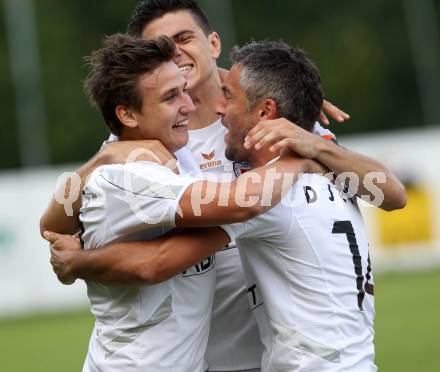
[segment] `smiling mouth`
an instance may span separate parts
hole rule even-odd
[[[188,125],[188,120],[184,120],[179,122],[178,122],[172,126],[173,129],[177,128],[181,128],[189,126]]]
[[[195,65],[190,64],[186,64],[186,65],[179,66],[179,70],[183,73],[186,73],[192,70],[194,66]]]

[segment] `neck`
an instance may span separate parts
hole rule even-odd
[[[252,167],[253,168],[263,166],[280,155],[279,151],[275,153],[274,152],[270,152],[268,148],[262,148],[264,149],[256,150],[250,150],[248,156],[248,161]]]
[[[139,135],[134,128],[131,128],[123,127],[118,137],[118,140],[121,141],[137,140],[139,139]]]
[[[189,123],[189,130],[200,129],[206,127],[219,119],[215,108],[221,93],[221,81],[217,70],[216,68],[209,79],[193,89],[189,89],[189,93],[196,107],[196,111],[191,116]]]

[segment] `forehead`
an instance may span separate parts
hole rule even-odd
[[[172,37],[177,34],[185,30],[190,31],[197,33],[203,33],[202,29],[198,24],[193,16],[190,11],[186,10],[181,10],[179,11],[167,13],[161,17],[154,20],[147,25],[144,29],[142,33],[142,38],[148,39],[157,38],[158,36],[165,35]]]
[[[224,81],[224,86],[230,90],[234,91],[234,93],[244,93],[244,91],[240,84],[239,80],[241,71],[242,71],[242,66],[238,65],[239,64],[234,64],[231,68]]]
[[[160,96],[170,89],[174,89],[183,85],[187,82],[186,81],[178,67],[174,62],[170,61],[162,64],[157,68],[154,71],[141,75],[138,82],[138,86],[142,92],[143,98],[154,97]]]

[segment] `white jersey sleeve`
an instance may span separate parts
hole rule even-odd
[[[175,226],[175,216],[179,206],[179,200],[189,185],[198,179],[188,176],[175,174],[169,169],[154,163],[146,162],[132,162],[134,163],[109,165],[97,168],[91,175],[89,180],[84,188],[82,198],[82,207],[80,211],[80,220],[84,228],[83,241],[87,243],[85,248],[101,246],[117,240],[126,235],[159,227],[165,231]]]
[[[263,237],[265,238],[270,237],[274,237],[280,235],[280,229],[275,227],[272,223],[272,225],[267,224],[266,221],[265,216],[260,216],[260,218],[253,218],[245,222],[241,223],[232,224],[226,225],[222,225],[221,228],[223,228],[229,236],[231,240],[236,240],[241,239],[252,238],[257,239]]]

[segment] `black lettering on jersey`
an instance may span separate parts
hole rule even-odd
[[[374,296],[374,284],[370,283],[372,276],[371,272],[372,274],[371,264],[370,255],[368,252],[368,257],[367,261],[368,265],[367,266],[366,281],[364,287],[366,293],[370,295]]]
[[[315,190],[310,186],[304,186],[303,188],[304,190],[306,199],[308,204],[309,204],[313,203],[317,201],[317,194]],[[309,194],[312,193],[312,196]]]
[[[356,205],[355,196],[351,197],[348,197],[349,186],[346,183],[343,188],[341,192],[340,191],[340,195],[344,202],[347,202],[347,198],[353,205]]]
[[[328,190],[330,195],[329,198],[329,200],[333,202],[335,200],[334,195],[331,189],[331,185],[330,184],[326,185],[328,186]]]
[[[215,256],[212,256],[212,260],[211,257],[209,257],[206,259],[200,262],[197,266],[201,267],[200,268],[200,271],[204,271],[208,270],[211,266]]]
[[[356,284],[358,292],[357,297],[359,310],[363,312],[363,302],[365,295],[365,291],[363,285],[364,275],[363,277],[362,261],[362,257],[361,257],[352,222],[347,220],[348,221],[335,221],[333,225],[332,234],[345,234],[347,239],[352,256],[356,278]],[[368,274],[370,278],[370,273],[368,273]]]
[[[251,309],[252,310],[258,307],[263,304],[262,297],[259,292],[256,285],[254,283],[252,286],[248,287],[247,291],[249,296],[249,301]]]
[[[215,265],[215,255],[213,255],[193,266],[185,270],[182,274],[182,276],[187,277],[204,274],[205,273],[211,270]]]
[[[248,288],[248,292],[250,292],[252,296],[252,302],[250,302],[254,305],[256,305],[256,295],[255,293],[256,285],[252,285],[252,286]]]

